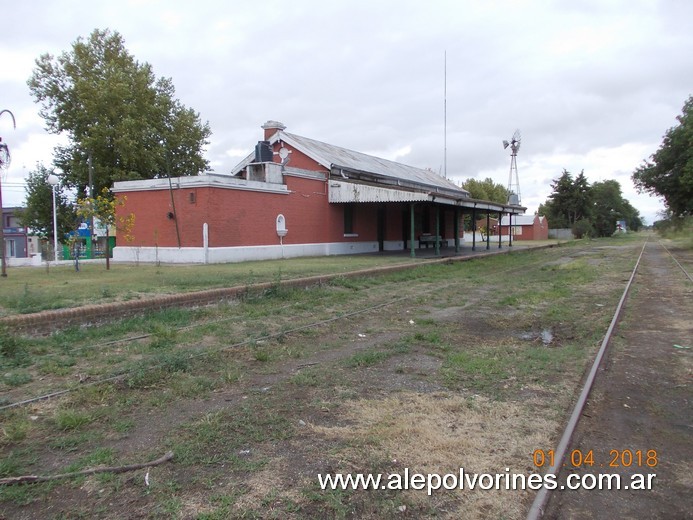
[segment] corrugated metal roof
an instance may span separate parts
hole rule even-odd
[[[413,202],[430,200],[428,194],[420,192],[394,189],[356,183],[331,180],[329,183],[329,203],[336,203],[378,202]]]
[[[530,225],[534,224],[535,215],[514,215],[512,221],[512,225],[517,226]],[[509,225],[509,219],[507,215],[504,215],[501,220],[501,225],[505,226]]]
[[[369,155],[282,131],[280,131],[273,135],[272,141],[281,140],[298,149],[328,169],[335,167],[341,167],[377,175],[391,179],[395,181],[399,180],[417,184],[423,187],[437,188],[449,191],[457,192],[462,196],[469,196],[469,193],[450,181],[432,171],[414,167]]]

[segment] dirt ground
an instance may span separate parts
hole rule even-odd
[[[626,305],[625,316],[596,381],[568,451],[577,450],[576,458],[593,450],[595,466],[567,470],[579,474],[617,473],[628,480],[634,473],[655,474],[653,490],[581,490],[556,492],[549,502],[545,518],[560,519],[587,519],[610,518],[633,519],[680,519],[693,518],[693,407],[691,391],[691,377],[693,373],[693,286],[660,245],[652,241],[647,244],[633,290]],[[693,259],[690,251],[671,250],[689,270]],[[631,467],[624,467],[631,461],[625,450],[642,451],[642,457],[635,456]]]
[[[628,264],[639,249],[638,243],[612,246],[591,246],[542,251],[518,268],[512,262],[487,272],[454,265],[440,278],[406,278],[385,284],[348,282],[302,293],[274,308],[271,321],[293,323],[364,310],[359,315],[222,353],[198,375],[194,368],[138,390],[117,383],[91,393],[38,403],[25,409],[30,427],[25,439],[2,446],[4,455],[15,457],[20,473],[52,474],[82,460],[82,467],[105,464],[93,456],[106,450],[121,464],[154,460],[170,448],[176,453],[172,463],[118,476],[96,476],[17,490],[0,497],[0,519],[70,518],[136,519],[319,518],[524,518],[534,495],[528,491],[442,491],[429,496],[424,492],[380,490],[329,492],[318,489],[316,474],[343,472],[400,474],[405,471],[449,473],[463,466],[467,472],[535,473],[532,451],[555,445],[585,369],[597,349],[629,272]],[[640,288],[631,295],[644,300],[627,308],[624,325],[606,367],[621,379],[611,390],[594,393],[587,415],[606,399],[598,396],[629,389],[616,423],[595,424],[591,429],[607,434],[589,443],[589,448],[657,449],[663,496],[622,491],[623,506],[592,514],[594,518],[628,518],[631,497],[651,500],[640,506],[638,518],[680,518],[690,507],[690,350],[672,347],[690,345],[691,292],[649,245]],[[250,334],[267,317],[240,318],[175,348],[224,347],[237,333]],[[55,411],[94,409],[117,408],[119,414],[67,432],[55,430]],[[635,342],[653,357],[621,372],[617,365],[634,354],[624,350],[626,333],[643,324],[654,329]],[[200,396],[171,392],[180,381],[213,377],[222,379]],[[654,417],[646,414],[650,377],[658,377],[656,392],[677,401],[656,407]],[[589,518],[589,513],[560,502],[552,518]],[[618,439],[633,428],[655,436],[628,444]],[[674,424],[666,440],[655,426]],[[659,320],[655,311],[678,308]],[[113,427],[121,418],[130,425],[126,430]],[[658,341],[662,337],[661,355],[651,349]],[[594,491],[581,498],[592,502]],[[67,442],[84,438],[77,446]]]

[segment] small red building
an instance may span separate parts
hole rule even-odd
[[[417,247],[459,247],[462,238],[461,217],[466,212],[473,214],[478,210],[506,213],[522,213],[524,208],[471,199],[468,192],[436,173],[356,152],[286,132],[284,124],[269,120],[264,126],[264,139],[258,142],[254,151],[228,174],[209,174],[168,179],[116,182],[112,192],[126,199],[125,205],[118,208],[118,215],[134,214],[133,243],[119,244],[114,251],[114,259],[124,261],[196,262],[209,263],[305,256],[363,253],[390,250],[410,250],[412,255]]]
[[[548,222],[545,216],[533,215],[512,215],[512,222],[507,214],[501,218],[501,234],[508,235],[510,223],[512,226],[512,234],[513,240],[544,240],[548,239]]]

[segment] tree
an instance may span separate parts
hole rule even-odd
[[[620,184],[614,180],[601,181],[592,185],[592,197],[594,202],[593,215],[593,223],[597,236],[611,236],[616,230],[617,220],[626,220],[624,201],[622,197]]]
[[[636,231],[643,225],[638,211],[622,196],[620,184],[614,180],[597,182],[590,186],[583,171],[574,180],[570,173],[564,169],[560,177],[552,182],[553,192],[547,201],[539,207],[539,213],[547,216],[551,227],[558,228],[571,228],[576,237],[589,236],[610,236],[615,232],[617,220],[625,220],[627,228]]]
[[[25,207],[20,213],[19,217],[23,226],[31,229],[33,233],[43,238],[53,237],[53,210],[52,187],[47,180],[48,176],[55,173],[42,164],[37,164],[36,170],[30,172],[26,182],[26,192]],[[77,220],[75,211],[61,185],[56,188],[56,214],[59,239],[75,229]]]
[[[148,179],[167,175],[196,175],[210,166],[201,153],[211,133],[208,123],[202,123],[197,113],[185,107],[174,98],[175,91],[171,79],[156,79],[149,64],[138,62],[126,51],[122,35],[108,30],[94,30],[87,40],[78,37],[70,52],[63,52],[57,59],[46,53],[36,60],[36,66],[28,84],[35,101],[42,104],[41,116],[45,119],[49,133],[68,135],[69,145],[56,148],[55,164],[63,168],[65,183],[83,193],[88,186],[97,193],[111,186],[114,181]]]
[[[560,177],[553,180],[551,184],[553,191],[548,200],[539,207],[539,213],[547,216],[553,228],[572,228],[579,220],[589,220],[591,213],[591,198],[590,187],[583,170],[575,179],[570,172],[564,169]]]
[[[115,227],[120,233],[122,239],[129,242],[133,240],[131,233],[134,226],[135,216],[131,213],[128,215],[119,217],[116,213],[116,207],[125,205],[126,197],[120,197],[114,198],[109,189],[104,188],[100,194],[93,198],[89,197],[77,200],[77,215],[86,220],[93,219],[98,219],[102,225],[106,228],[106,249],[105,254],[107,271],[110,267],[109,236],[111,227]]]
[[[680,124],[669,129],[666,133],[660,148],[633,173],[632,178],[636,186],[640,192],[646,192],[663,197],[667,208],[674,217],[682,217],[693,214],[693,96],[690,96],[684,105],[681,115],[676,117]]]
[[[462,188],[470,192],[471,198],[505,204],[508,202],[508,190],[502,185],[494,182],[491,178],[487,178],[482,181],[473,178],[467,180],[462,184]]]

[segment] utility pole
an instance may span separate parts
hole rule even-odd
[[[88,165],[88,181],[89,197],[92,201],[94,200],[93,179],[93,167],[92,154],[89,150],[87,161]],[[89,220],[89,241],[91,245],[91,254],[90,258],[94,258],[95,256],[94,252],[95,248],[95,238],[94,219],[93,214]],[[108,265],[108,257],[106,260]]]
[[[1,277],[7,277],[6,268],[5,250],[4,229],[4,215],[2,203],[1,173],[0,176],[0,261],[1,265],[0,274]],[[4,168],[4,163],[0,165],[0,171]],[[0,142],[0,146],[7,146],[1,143]]]
[[[4,231],[4,216],[2,202],[1,175],[0,176],[0,262],[1,266],[0,273],[0,277],[7,277],[6,268],[5,246]],[[8,168],[11,160],[11,158],[8,146],[2,142],[2,138],[0,136],[0,172]],[[4,109],[0,112],[0,116],[5,113],[8,113],[11,117],[13,122],[13,126],[16,130],[16,122],[13,113],[8,110]]]

